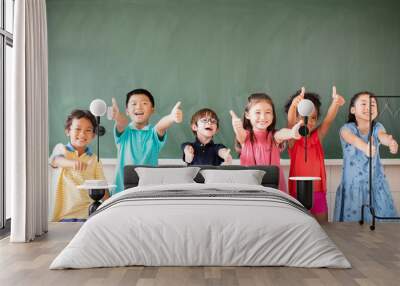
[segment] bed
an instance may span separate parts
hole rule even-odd
[[[317,222],[298,201],[278,190],[279,170],[273,166],[242,167],[238,166],[201,166],[201,170],[261,170],[265,172],[261,180],[261,185],[249,184],[204,182],[203,174],[197,173],[194,183],[139,185],[139,166],[126,166],[124,173],[126,190],[108,199],[84,224],[72,240],[50,265],[50,269],[109,267],[136,265],[153,266],[274,266],[351,268],[350,264],[343,254],[330,239]],[[152,170],[159,171],[163,168],[185,168],[178,166],[163,166]]]

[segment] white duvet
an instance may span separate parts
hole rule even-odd
[[[180,185],[149,186],[132,188],[112,197],[101,206],[104,209],[86,221],[73,239],[51,264],[50,269],[108,267],[135,265],[157,266],[269,266],[318,267],[351,268],[350,264],[341,252],[330,239],[314,218],[297,208],[278,200],[247,197],[196,197],[146,198],[114,202],[137,192],[179,190],[187,190],[203,192],[210,190],[227,191],[260,190],[295,201],[289,196],[275,189],[251,185],[213,184],[184,184]]]

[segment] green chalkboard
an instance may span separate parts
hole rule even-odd
[[[101,98],[110,104],[113,96],[123,107],[126,93],[135,88],[147,88],[154,94],[156,102],[156,112],[152,119],[154,123],[169,112],[177,101],[181,99],[185,118],[183,124],[173,126],[169,131],[168,141],[160,156],[164,158],[177,158],[181,157],[179,143],[193,138],[189,125],[190,116],[201,107],[212,107],[223,121],[216,140],[232,148],[233,138],[229,109],[234,109],[238,113],[242,112],[247,96],[253,92],[262,91],[271,95],[277,108],[278,126],[283,127],[287,123],[283,108],[288,97],[303,85],[310,91],[318,92],[322,97],[323,113],[329,106],[331,86],[335,84],[339,92],[348,99],[359,90],[368,90],[387,95],[400,95],[400,1],[342,0],[174,0],[47,0],[49,64],[49,131],[50,151],[56,143],[66,141],[63,128],[65,117],[74,108],[87,108],[92,99]],[[327,158],[342,158],[338,129],[346,121],[347,103],[334,123],[324,144]],[[101,140],[103,158],[113,158],[117,156],[111,130],[113,123],[104,118],[103,122],[108,132]],[[388,130],[400,138],[400,131],[396,124],[390,124]],[[388,111],[385,121],[399,121],[399,112],[389,115]]]

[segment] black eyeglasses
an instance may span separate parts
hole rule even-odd
[[[216,119],[212,118],[202,118],[197,121],[201,122],[202,124],[206,124],[208,123],[213,124],[217,124],[218,122]]]

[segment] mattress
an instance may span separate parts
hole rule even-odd
[[[225,184],[194,184],[183,184],[146,186],[128,189],[110,198],[85,222],[72,240],[50,265],[50,269],[109,267],[140,265],[149,266],[275,266],[351,268],[350,264],[343,254],[331,240],[317,222],[297,200],[276,189],[255,185]]]

